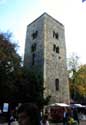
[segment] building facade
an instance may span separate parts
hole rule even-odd
[[[51,96],[50,103],[59,102],[64,102],[69,103],[70,99],[69,98],[69,91],[68,78],[66,60],[66,48],[65,41],[64,28],[63,24],[62,24],[46,13],[44,13],[30,24],[27,27],[26,37],[25,48],[24,63],[25,67],[31,70],[34,70],[37,75],[41,75],[43,80],[43,85],[45,89],[44,92],[44,96],[52,95]]]

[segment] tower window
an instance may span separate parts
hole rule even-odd
[[[33,44],[32,44],[31,48],[31,52],[37,51],[36,50],[36,43],[35,43]]]
[[[58,32],[57,34],[54,30],[53,32],[53,38],[59,39],[57,38],[59,37]]]
[[[32,36],[33,39],[36,39],[38,34],[38,31],[37,31],[33,33]]]
[[[57,92],[59,89],[59,79],[55,79],[55,86]]]
[[[32,65],[36,64],[35,63],[35,53],[33,53],[32,56]]]
[[[53,51],[57,53],[59,53],[59,47],[54,44],[53,47]]]
[[[53,51],[56,51],[56,45],[54,43],[53,47]]]
[[[56,53],[59,53],[59,47],[56,47]]]

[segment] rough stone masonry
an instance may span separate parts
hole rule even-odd
[[[45,87],[44,96],[51,95],[50,103],[62,102],[69,103],[70,100],[69,95],[69,89],[68,78],[66,60],[66,49],[65,40],[64,29],[64,25],[59,22],[55,19],[46,13],[43,13],[43,14],[27,26],[26,38],[25,47],[24,64],[28,69],[33,70],[34,70],[36,74],[41,75],[43,80],[43,86]]]

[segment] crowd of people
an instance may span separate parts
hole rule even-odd
[[[49,118],[48,120],[49,116],[48,112],[46,109],[44,113],[41,113],[38,107],[36,107],[38,106],[32,103],[23,103],[25,104],[21,104],[18,108],[17,113],[17,118],[19,125],[49,125]],[[64,108],[63,121],[63,125],[79,125],[79,122],[78,113],[76,108]]]

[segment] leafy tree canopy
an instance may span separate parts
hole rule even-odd
[[[69,73],[69,78],[70,92],[71,98],[76,101],[82,102],[86,101],[86,64],[84,65],[80,65],[78,61],[79,57],[78,59],[78,56],[74,55],[75,56],[70,57],[69,63],[70,61],[69,65],[70,63]],[[70,75],[71,72],[73,74]]]
[[[11,41],[11,34],[7,33],[0,33],[0,100],[2,100],[2,102],[9,102],[13,103],[24,102],[33,102],[37,104],[42,107],[45,104],[47,104],[50,98],[50,96],[46,97],[46,99],[43,98],[43,92],[44,90],[43,85],[43,81],[41,76],[36,76],[36,74],[34,72],[26,70],[25,67],[21,66],[21,59],[16,50],[17,45]]]
[[[4,100],[8,100],[8,97],[10,97],[11,93],[14,89],[14,83],[13,85],[14,81],[14,74],[16,74],[16,73],[21,66],[20,63],[21,65],[21,59],[19,55],[17,54],[16,49],[17,45],[11,42],[11,34],[9,33],[0,33],[0,94],[1,100],[6,99]]]

